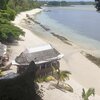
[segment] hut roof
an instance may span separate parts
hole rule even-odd
[[[2,56],[6,53],[6,49],[7,49],[6,45],[2,44],[1,42],[0,45],[0,56]]]
[[[54,48],[49,44],[47,45],[43,45],[38,47],[27,49],[23,52],[17,57],[16,56],[15,62],[21,65],[27,65],[32,61],[36,62],[35,63],[35,64],[39,64],[52,61],[55,60],[56,60],[60,59],[64,56],[61,54]]]

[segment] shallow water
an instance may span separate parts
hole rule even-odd
[[[51,7],[43,8],[43,9],[47,10],[43,12],[38,15],[37,14],[36,20],[43,24],[45,26],[51,29],[51,31],[55,32],[55,33],[63,36],[70,39],[72,41],[79,45],[83,48],[95,50],[100,50],[100,32],[99,34],[100,30],[100,13],[96,12],[96,8],[95,10],[94,6],[76,6],[72,7],[53,7],[49,8]]]

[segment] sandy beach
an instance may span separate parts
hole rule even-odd
[[[34,10],[23,12],[17,15],[15,19],[12,23],[13,23],[18,27],[22,29],[26,34],[25,33],[25,37],[20,37],[21,39],[22,40],[18,41],[18,45],[17,46],[15,45],[11,46],[11,51],[12,49],[11,53],[12,51],[11,55],[11,59],[15,59],[16,55],[17,56],[23,51],[27,48],[33,47],[39,45],[47,43],[35,35],[29,30],[24,28],[21,26],[19,25],[23,23],[23,19],[27,18],[26,17],[26,14],[32,14],[33,15],[40,12],[42,10],[40,9],[36,9]]]
[[[27,48],[33,47],[44,44],[49,43],[53,45],[58,51],[64,54],[64,58],[61,61],[61,70],[69,70],[72,74],[70,78],[71,79],[65,82],[69,84],[73,87],[74,91],[73,93],[68,92],[66,93],[63,92],[57,89],[48,89],[48,88],[51,83],[42,83],[43,85],[42,90],[43,88],[44,92],[45,90],[43,99],[46,100],[56,100],[54,99],[63,100],[82,100],[81,96],[82,92],[82,88],[83,88],[87,89],[91,87],[95,88],[96,92],[96,94],[100,95],[100,88],[99,86],[100,82],[99,78],[100,74],[100,68],[96,65],[94,64],[90,61],[84,56],[80,53],[82,51],[81,48],[80,48],[73,43],[70,45],[66,43],[65,43],[56,37],[50,34],[48,38],[48,36],[43,36],[43,37],[36,35],[37,34],[33,32],[27,28],[27,24],[25,27],[25,21],[28,20],[26,15],[33,16],[38,13],[42,11],[41,9],[34,9],[30,11],[23,12],[17,15],[15,19],[12,23],[13,23],[20,28],[25,32],[25,37],[21,37],[21,40],[17,42],[19,43],[16,45],[12,45],[11,48],[11,55],[10,59],[13,60],[14,60],[16,56],[17,56],[23,51]],[[95,97],[90,97],[90,99],[88,100],[100,100],[100,97],[96,95]],[[33,23],[31,24],[35,24],[37,23]]]

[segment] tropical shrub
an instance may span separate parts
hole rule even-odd
[[[0,9],[4,10],[7,9],[7,5],[9,1],[10,0],[0,0]]]
[[[12,9],[8,7],[8,8],[6,12],[11,15],[9,17],[10,20],[14,20],[16,15],[16,12]]]
[[[1,18],[0,19],[0,24],[10,24],[10,23],[7,19]]]
[[[52,76],[43,76],[45,77],[37,78],[36,77],[36,82],[40,83],[44,82],[48,82],[53,81],[56,79]]]
[[[60,81],[66,81],[64,80],[69,79],[69,75],[72,74],[68,71],[61,71],[57,72],[58,74],[58,80],[57,78],[58,82],[57,84],[58,86]]]
[[[93,88],[89,88],[87,91],[87,93],[83,88],[82,96],[83,100],[89,100],[89,98],[92,94],[94,97],[95,93],[95,89]]]
[[[6,41],[4,42],[14,39],[12,40],[17,39],[18,39],[20,35],[24,35],[24,32],[20,29],[12,24],[11,23],[11,22],[9,21],[14,20],[16,13],[18,13],[25,10],[31,9],[35,7],[39,6],[38,3],[34,2],[36,1],[33,2],[33,0],[0,0],[0,41]]]
[[[0,39],[1,41],[5,41],[10,42],[10,39],[15,40],[13,39],[18,39],[20,35],[24,35],[24,32],[20,29],[12,24],[1,24],[0,27]]]
[[[72,73],[68,71],[62,71],[58,70],[57,75],[59,77],[56,77],[57,81],[57,84],[54,86],[58,89],[59,89],[64,92],[69,91],[69,92],[73,92],[73,88],[68,84],[63,82],[66,80],[69,80],[69,75]]]
[[[3,18],[7,19],[8,20],[14,20],[16,13],[15,11],[9,8],[6,10],[0,10],[0,17]]]

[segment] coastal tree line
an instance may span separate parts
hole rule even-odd
[[[33,8],[41,7],[39,6],[41,5],[37,2],[32,0],[0,0],[0,41],[3,42],[12,42],[12,40],[18,39],[20,35],[24,35],[24,32],[20,29],[12,24],[10,21],[14,20],[16,15],[17,14],[22,11],[29,10]]]
[[[99,10],[100,12],[100,0],[95,0],[95,6],[98,12]]]
[[[95,3],[91,1],[83,1],[75,2],[77,1],[72,2],[61,0],[63,1],[42,1],[40,2],[46,6],[65,6],[78,5],[94,5]]]

